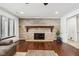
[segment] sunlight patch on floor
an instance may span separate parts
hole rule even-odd
[[[17,53],[13,56],[25,56],[26,54],[26,52],[15,52]]]
[[[13,56],[57,56],[59,55],[52,50],[28,50],[28,52],[15,52],[17,53]]]
[[[73,46],[78,49],[79,49],[79,43],[71,40],[67,40],[69,41],[67,43]]]

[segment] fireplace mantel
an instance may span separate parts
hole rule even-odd
[[[26,28],[27,33],[29,30],[29,29],[34,28],[49,28],[52,33],[54,26],[25,26]]]

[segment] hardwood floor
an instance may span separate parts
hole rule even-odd
[[[79,49],[77,49],[74,47],[65,43],[59,44],[55,41],[51,42],[34,42],[22,41],[22,40],[18,42],[17,48],[17,52],[27,52],[29,50],[53,50],[60,56],[79,56]]]

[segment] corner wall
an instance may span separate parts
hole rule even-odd
[[[78,9],[76,10],[75,10],[67,14],[62,17],[61,16],[60,22],[61,34],[61,35],[63,42],[67,42],[67,19],[70,17],[75,16],[79,14],[79,9]]]

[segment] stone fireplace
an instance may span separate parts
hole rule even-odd
[[[19,34],[21,35],[19,37],[20,37],[20,40],[26,40],[26,41],[52,41],[56,39],[56,37],[55,34],[57,29],[59,29],[60,26],[59,25],[60,24],[60,20],[59,19],[53,19],[53,18],[23,18],[23,19],[20,19],[19,23],[20,22],[20,30],[19,31],[21,32]],[[53,28],[53,26],[55,27]],[[35,37],[36,36],[36,37]],[[43,37],[42,36],[43,36]],[[41,39],[42,38],[42,39]]]
[[[41,41],[39,40],[43,41],[50,40],[54,40],[52,39],[53,35],[52,36],[53,32],[52,34],[54,26],[25,26],[26,30],[27,36],[28,41],[32,41],[30,40],[35,41]]]
[[[44,40],[45,38],[45,33],[34,33],[34,40]]]
[[[54,32],[52,31],[51,33],[50,28],[32,28],[28,30],[28,33],[26,30],[25,34],[26,32],[26,36],[25,36],[27,41],[40,41],[38,40],[42,41],[46,41],[50,40],[48,41],[55,39],[54,38],[54,34],[53,36]],[[54,39],[52,39],[52,38],[53,38]]]

